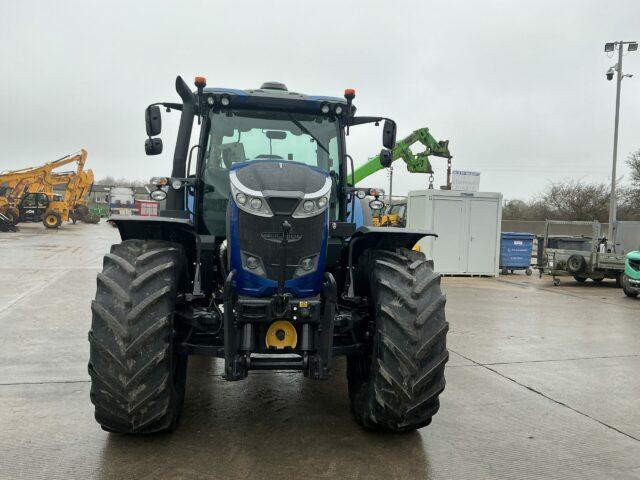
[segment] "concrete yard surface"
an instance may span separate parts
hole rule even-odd
[[[378,434],[361,429],[349,414],[344,360],[336,360],[333,378],[324,382],[308,380],[296,373],[251,372],[247,381],[228,383],[221,378],[221,360],[191,356],[185,405],[180,425],[174,433],[142,437],[107,434],[94,422],[87,370],[90,308],[103,255],[118,240],[117,230],[106,224],[76,224],[47,232],[40,224],[22,224],[20,233],[0,233],[0,479],[175,478],[287,479],[292,478],[390,479],[640,479],[640,300],[628,299],[612,282],[579,284],[568,280],[553,288],[550,279],[512,275],[497,278],[444,278],[442,284],[447,296],[450,360],[446,369],[447,387],[441,398],[441,408],[430,426],[410,434]]]

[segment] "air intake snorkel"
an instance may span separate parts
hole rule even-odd
[[[176,91],[181,98],[183,103],[178,133],[174,153],[172,172],[172,177],[179,178],[185,178],[187,173],[186,170],[186,163],[191,135],[195,111],[195,99],[193,93],[181,76],[176,76]],[[167,210],[183,211],[185,206],[184,190],[176,190],[170,189],[168,193],[167,204]]]

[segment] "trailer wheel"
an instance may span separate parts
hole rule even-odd
[[[580,255],[574,255],[576,254],[570,256],[567,260],[566,265],[567,271],[574,275],[578,274],[580,272],[585,268],[586,264],[584,257]]]
[[[364,253],[360,261],[362,267],[359,275],[365,282],[368,277],[371,298],[371,314],[375,324],[371,354],[348,357],[347,371],[351,409],[357,422],[367,428],[392,431],[411,431],[428,425],[439,408],[439,396],[445,387],[444,366],[448,359],[446,336],[448,329],[444,311],[445,297],[440,290],[440,276],[433,271],[433,263],[426,260],[423,253],[402,249],[394,251],[372,250]]]
[[[587,278],[585,277],[578,276],[574,276],[575,281],[582,283],[586,282]]]
[[[42,221],[44,226],[49,229],[55,229],[59,227],[62,223],[61,216],[56,212],[50,212],[45,214]]]
[[[182,248],[174,244],[160,241],[128,240],[112,247],[111,252],[104,257],[103,270],[98,276],[96,297],[92,304],[92,325],[89,333],[90,357],[88,368],[91,379],[91,400],[95,407],[95,418],[104,430],[121,433],[151,433],[173,429],[177,424],[183,404],[186,374],[187,356],[178,354],[175,348],[176,333],[173,320],[180,275],[185,265]]]
[[[533,272],[531,268],[530,267],[525,270],[525,274],[528,276],[531,276]]]

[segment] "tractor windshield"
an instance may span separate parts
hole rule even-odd
[[[236,110],[228,112],[210,113],[211,125],[209,134],[206,154],[208,165],[227,169],[234,163],[265,159],[281,159],[299,162],[318,167],[328,171],[338,171],[338,124],[335,120],[322,116],[292,114],[288,112],[273,112]]]
[[[294,114],[289,112],[244,110],[231,110],[222,112],[210,112],[209,117],[208,134],[203,166],[203,179],[206,187],[203,199],[203,220],[211,235],[224,235],[225,227],[226,204],[229,193],[229,170],[233,164],[272,159],[297,162],[319,168],[330,173],[336,186],[340,169],[339,160],[339,125],[336,120],[325,116]]]

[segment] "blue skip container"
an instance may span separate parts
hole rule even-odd
[[[501,236],[501,243],[500,266],[504,275],[510,271],[519,270],[525,270],[527,275],[531,275],[532,271],[530,267],[531,262],[534,234],[530,233],[514,232],[503,232]]]

